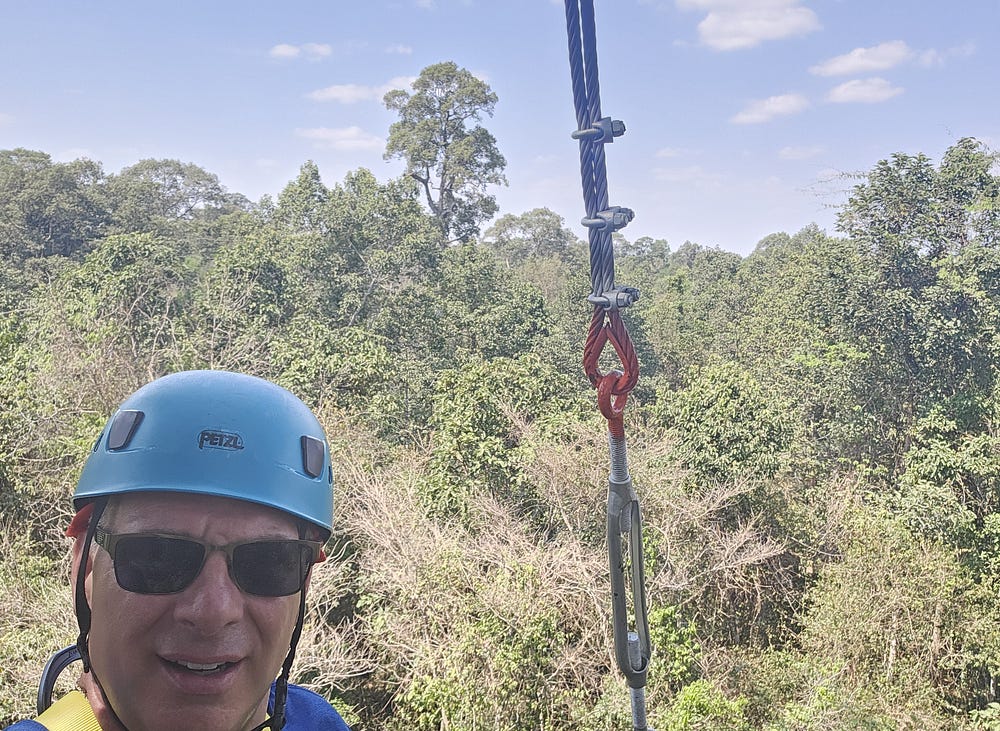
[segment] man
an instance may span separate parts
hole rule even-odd
[[[96,729],[100,731],[145,731],[196,728],[218,731],[348,729],[336,711],[317,695],[287,682],[301,628],[312,565],[324,559],[322,548],[332,526],[332,471],[328,446],[320,424],[306,406],[288,391],[259,378],[218,371],[192,371],[163,377],[135,392],[109,421],[86,464],[73,497],[77,515],[71,526],[74,596],[80,631],[77,647],[85,668],[77,688],[33,721],[21,721],[9,729]]]

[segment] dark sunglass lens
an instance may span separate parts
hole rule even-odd
[[[262,596],[284,596],[296,593],[301,589],[312,561],[312,550],[308,545],[294,541],[262,541],[236,546],[233,555],[233,569],[235,582],[247,593]]]
[[[203,563],[204,549],[200,544],[188,540],[149,536],[131,536],[122,538],[118,541],[115,558],[116,579],[121,587],[128,591],[146,594],[163,594],[179,592],[188,586],[196,577]]]

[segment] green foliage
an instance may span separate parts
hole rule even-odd
[[[935,170],[930,160],[924,155],[910,156],[900,153],[878,163],[862,183],[856,186],[850,201],[839,217],[839,226],[852,238],[873,248],[905,255],[907,261],[913,261],[913,254],[921,252],[933,259],[954,252],[983,235],[981,228],[985,228],[986,240],[995,240],[991,229],[997,222],[995,210],[998,193],[998,180],[993,170],[997,158],[982,143],[970,138],[963,138],[946,151],[939,169]]]
[[[732,354],[732,327],[741,310],[741,292],[733,278],[740,264],[740,256],[714,248],[708,248],[686,243],[670,255],[669,263],[649,289],[644,289],[643,296],[652,301],[647,310],[642,308],[645,329],[653,346],[657,362],[669,384],[674,385],[680,382],[687,367],[706,364],[713,353],[724,356]]]
[[[410,312],[398,314],[411,328],[407,334],[398,325],[390,331],[400,333],[412,352],[418,353],[422,361],[432,364],[435,370],[457,366],[470,358],[513,357],[535,349],[547,333],[548,318],[542,298],[537,289],[519,279],[509,270],[502,267],[492,253],[469,243],[449,248],[441,256],[439,267],[424,289],[409,292],[403,302],[410,305]]]
[[[730,700],[708,680],[700,679],[686,686],[680,691],[669,708],[663,716],[654,718],[654,725],[667,731],[749,731],[751,727],[746,721],[744,714],[748,699],[742,698]]]
[[[650,609],[648,618],[651,644],[655,649],[656,661],[650,668],[649,683],[653,685],[663,682],[672,692],[677,692],[686,684],[695,679],[697,663],[702,652],[697,640],[697,631],[693,622],[683,620],[677,607],[672,605]]]
[[[414,187],[403,179],[380,184],[369,171],[363,169],[347,174],[343,184],[333,187],[326,210],[330,231],[328,249],[312,255],[314,265],[324,259],[343,262],[338,271],[329,265],[312,277],[314,281],[340,281],[338,320],[350,326],[365,324],[394,341],[398,338],[410,348],[407,332],[412,325],[402,304],[406,297],[423,284],[431,273],[438,268],[439,237],[432,220],[420,208]],[[330,302],[321,295],[309,307],[329,307]]]
[[[177,301],[186,283],[182,263],[169,245],[149,234],[112,235],[100,241],[78,269],[67,278],[68,298],[67,319],[87,337],[98,337],[105,334],[127,349],[132,357],[139,358],[144,354],[158,352],[170,346],[174,334],[172,322],[176,313]],[[144,376],[162,371],[163,364],[150,364]]]
[[[0,525],[3,536],[0,540],[0,590],[4,598],[4,609],[0,613],[0,686],[5,690],[0,696],[0,723],[6,724],[15,719],[33,716],[40,669],[51,653],[70,642],[66,639],[72,630],[71,614],[69,610],[70,594],[62,561],[40,553],[34,545],[27,528],[11,522],[9,513],[5,512],[5,518]]]
[[[938,410],[917,423],[908,457],[907,468],[900,480],[901,514],[915,533],[926,535],[956,546],[967,546],[976,522],[984,516],[995,512],[1000,505],[1000,462],[997,458],[998,444],[993,435],[960,430],[955,421],[945,418]]]
[[[969,632],[976,621],[962,609],[975,595],[976,587],[953,549],[910,532],[901,519],[874,509],[852,511],[848,516],[841,560],[826,567],[812,595],[803,635],[803,646],[812,653],[844,662],[845,672],[857,684],[867,683],[889,698],[915,706],[933,707],[947,698],[960,697],[969,692],[961,675],[954,673],[954,661],[966,652],[968,645],[983,641]],[[906,689],[923,688],[919,695]]]
[[[518,216],[507,214],[501,217],[484,233],[483,242],[510,266],[517,266],[538,258],[554,257],[568,262],[579,263],[582,244],[572,232],[565,228],[563,219],[547,208],[536,208]]]
[[[721,363],[703,368],[693,373],[688,388],[672,393],[661,392],[661,402],[652,409],[654,414],[678,436],[678,459],[696,475],[708,480],[731,480],[743,477],[773,477],[778,470],[789,441],[789,431],[781,406],[773,401],[751,375],[734,363]]]
[[[322,232],[325,227],[325,206],[329,199],[330,192],[323,183],[318,166],[311,160],[301,166],[298,178],[286,185],[279,195],[277,207],[273,213],[276,221],[294,231],[315,232]]]
[[[56,164],[44,152],[0,152],[0,508],[7,520],[0,541],[0,658],[3,668],[0,725],[30,712],[30,696],[45,656],[74,637],[62,560],[69,491],[105,418],[126,393],[162,373],[189,367],[231,368],[273,378],[306,398],[323,419],[337,456],[337,558],[316,572],[298,679],[345,704],[357,729],[524,728],[609,731],[629,725],[628,693],[611,660],[604,522],[607,441],[579,362],[589,309],[586,248],[548,208],[500,217],[477,244],[473,234],[497,210],[487,188],[502,181],[503,159],[479,122],[497,103],[489,87],[452,63],[426,68],[411,92],[393,92],[385,101],[398,115],[386,153],[407,160],[407,176],[383,182],[361,169],[328,188],[310,161],[276,198],[251,205],[197,165],[149,159],[109,176],[90,160]],[[672,252],[663,239],[614,237],[619,281],[642,288],[642,300],[625,315],[641,358],[642,379],[626,413],[631,468],[643,503],[654,654],[649,676],[649,715],[658,729],[813,729],[996,728],[1000,658],[1000,507],[997,376],[1000,372],[1000,214],[996,155],[974,140],[962,139],[936,165],[924,156],[892,155],[859,180],[840,217],[841,238],[815,228],[767,236],[748,258],[689,243]]]
[[[882,435],[874,436],[882,453],[875,458],[888,466],[890,476],[903,465],[907,435],[917,420],[938,404],[960,397],[973,400],[986,394],[997,368],[993,340],[996,330],[995,250],[986,243],[992,219],[979,208],[992,212],[998,180],[990,171],[996,159],[979,144],[966,138],[948,150],[939,170],[926,157],[897,154],[878,165],[856,189],[839,217],[841,228],[852,237],[861,258],[867,262],[846,324],[873,361],[868,386]]]
[[[242,371],[266,377],[276,375],[270,344],[291,322],[297,309],[289,271],[282,257],[283,242],[279,233],[263,227],[257,227],[243,235],[225,242],[207,268],[201,272],[199,284],[192,299],[188,317],[192,333],[187,342],[191,362],[203,367]]]
[[[761,728],[767,731],[837,731],[850,728],[871,731],[889,731],[901,727],[896,717],[905,713],[899,708],[887,707],[877,690],[854,684],[845,672],[842,663],[830,662],[791,650],[772,650],[753,656],[748,653],[740,656],[728,680],[748,701],[745,711],[746,718],[753,728]]]
[[[657,280],[671,265],[671,251],[666,239],[655,239],[645,236],[630,242],[617,232],[613,237],[616,260],[616,278],[637,288],[642,292],[652,292],[655,288]]]
[[[78,258],[85,253],[91,240],[101,235],[108,222],[108,214],[102,188],[103,172],[99,164],[84,158],[68,163],[54,163],[48,154],[19,148],[0,151],[0,259],[18,261],[34,257],[61,256]]]
[[[554,615],[534,617],[526,626],[512,627],[500,617],[489,615],[472,620],[469,626],[454,628],[459,640],[450,651],[443,677],[439,674],[417,676],[405,692],[398,697],[398,727],[432,731],[443,727],[472,730],[485,727],[514,731],[528,727],[546,729],[560,727],[551,704],[553,689],[546,686],[554,671],[553,658],[566,640]]]
[[[109,176],[106,184],[113,224],[119,231],[132,232],[156,230],[168,234],[182,234],[192,221],[217,217],[230,210],[237,210],[247,205],[240,197],[228,195],[217,176],[196,165],[168,159],[145,159],[125,168],[119,174]]]
[[[974,723],[973,728],[977,731],[996,731],[1000,730],[1000,702],[992,702],[984,709],[978,709],[970,711],[969,715]]]
[[[468,496],[483,489],[529,513],[537,506],[538,500],[521,467],[527,456],[519,435],[520,425],[538,422],[546,429],[553,430],[579,408],[579,401],[572,397],[566,376],[553,371],[534,356],[526,355],[513,358],[504,357],[469,362],[459,370],[444,371],[437,384],[432,421],[434,436],[426,490],[429,508],[435,513],[445,515],[466,513]]]

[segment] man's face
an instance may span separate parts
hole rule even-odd
[[[299,595],[266,598],[243,593],[230,579],[225,553],[211,550],[200,574],[185,590],[172,595],[145,595],[128,592],[118,586],[109,554],[98,548],[87,584],[92,610],[90,648],[94,670],[116,713],[131,731],[152,731],[156,729],[204,728],[216,731],[240,731],[251,728],[265,719],[268,690],[287,653],[298,610]],[[109,530],[114,533],[158,532],[192,537],[217,545],[266,538],[299,538],[293,520],[279,511],[232,499],[174,493],[138,493],[121,497],[111,510]]]

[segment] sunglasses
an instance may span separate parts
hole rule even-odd
[[[142,594],[169,594],[181,592],[193,583],[201,571],[210,551],[217,550],[226,553],[229,576],[244,593],[258,596],[275,597],[293,595],[302,589],[311,566],[320,556],[321,544],[315,541],[286,539],[272,539],[242,542],[221,546],[188,537],[153,533],[113,534],[98,525],[94,541],[108,552],[113,561],[117,583],[127,591]]]

